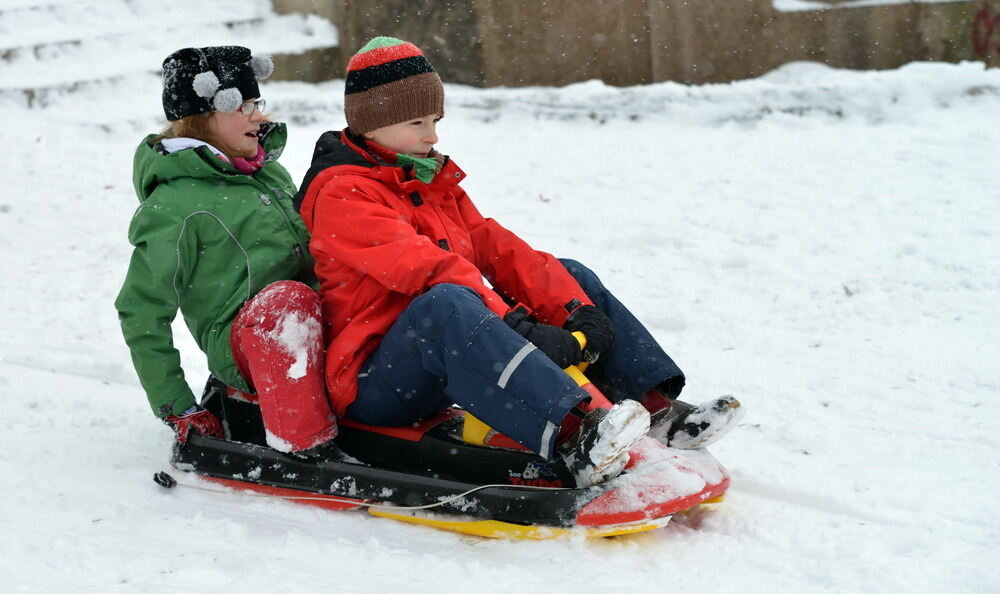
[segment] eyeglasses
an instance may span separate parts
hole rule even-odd
[[[257,100],[248,101],[242,104],[238,109],[239,112],[248,117],[250,116],[257,110],[264,114],[266,107],[266,101],[263,99],[255,99]]]

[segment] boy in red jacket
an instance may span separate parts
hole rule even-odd
[[[466,175],[455,163],[435,150],[437,121],[444,115],[444,90],[440,78],[417,46],[394,38],[375,37],[349,62],[345,90],[346,130],[322,134],[296,200],[310,233],[328,337],[326,367],[327,388],[336,415],[381,426],[411,423],[455,404],[547,459],[561,455],[583,484],[595,484],[616,476],[626,464],[628,449],[651,428],[654,436],[675,447],[700,447],[732,425],[740,412],[738,401],[729,396],[699,408],[675,401],[684,382],[683,374],[632,314],[582,265],[537,251],[495,221],[482,216],[458,184]],[[609,410],[587,407],[587,394],[561,369],[585,360],[591,362],[590,379],[616,404]],[[587,347],[582,350],[572,331],[584,333]]]

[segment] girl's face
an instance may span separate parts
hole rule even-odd
[[[257,155],[258,145],[258,134],[261,123],[265,121],[265,117],[259,109],[253,109],[250,116],[244,115],[240,109],[234,112],[212,112],[212,117],[209,121],[209,129],[214,142],[223,145],[216,147],[234,157],[252,158]],[[253,104],[254,98],[244,102],[244,107],[248,104]]]
[[[436,126],[442,115],[435,113],[415,119],[376,129],[365,134],[365,138],[373,140],[378,144],[392,151],[418,158],[426,158],[438,140],[436,132]]]

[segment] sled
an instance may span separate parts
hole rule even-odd
[[[342,418],[336,443],[341,452],[330,459],[314,460],[279,452],[267,446],[258,405],[213,378],[208,383],[201,403],[224,422],[226,440],[192,434],[185,443],[174,444],[172,466],[238,490],[247,490],[331,509],[367,509],[371,515],[483,537],[545,539],[571,534],[602,537],[642,532],[665,526],[673,514],[721,499],[731,482],[726,471],[707,450],[675,450],[646,437],[630,451],[630,460],[623,475],[596,487],[578,487],[570,471],[560,461],[547,461],[499,433],[482,431],[483,425],[460,409],[452,408],[407,427],[371,427]]]

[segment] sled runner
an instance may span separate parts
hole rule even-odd
[[[310,459],[277,451],[265,445],[265,434],[257,405],[213,378],[207,384],[202,404],[222,420],[228,436],[225,440],[193,435],[173,448],[172,466],[234,488],[283,497],[331,509],[368,508],[373,515],[486,537],[543,539],[565,534],[572,530],[585,532],[587,536],[611,536],[655,529],[666,524],[672,514],[721,498],[730,480],[724,468],[706,450],[674,450],[646,437],[632,450],[629,465],[621,476],[599,486],[578,489],[569,470],[559,461],[547,461],[502,435],[480,435],[480,444],[466,441],[483,427],[459,409],[449,409],[409,427],[371,427],[343,419],[331,459]]]

